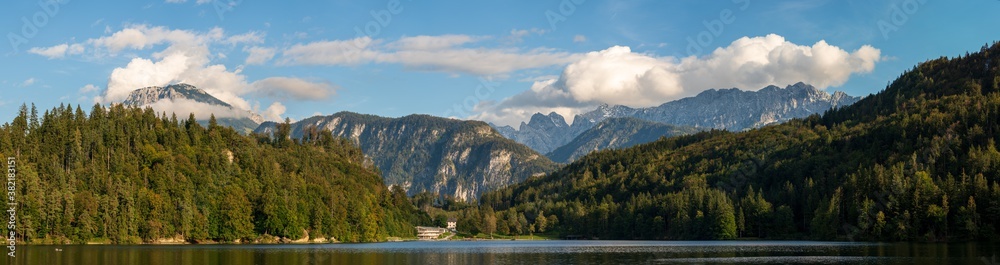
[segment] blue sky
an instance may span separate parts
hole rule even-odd
[[[13,1],[0,10],[0,31],[7,38],[0,46],[0,120],[10,121],[24,101],[46,109],[65,103],[84,105],[113,102],[132,89],[181,82],[191,83],[236,106],[260,112],[267,117],[301,119],[314,115],[350,111],[395,117],[416,113],[487,120],[501,124],[516,124],[535,112],[555,111],[568,116],[604,104],[623,104],[637,107],[654,105],[709,89],[735,87],[754,91],[768,84],[783,86],[801,81],[854,95],[874,94],[900,73],[927,59],[959,55],[1000,39],[1000,0],[953,1],[917,0],[873,1],[609,1],[587,0],[543,1],[295,1],[161,0],[157,1]],[[199,111],[175,107],[175,111]]]

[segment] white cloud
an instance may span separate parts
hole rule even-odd
[[[575,60],[579,55],[540,48],[526,51],[513,48],[470,48],[461,46],[484,38],[480,38],[458,35],[444,35],[442,36],[429,36],[407,37],[394,42],[383,44],[381,40],[374,40],[368,37],[363,37],[350,40],[321,41],[304,44],[296,44],[282,52],[281,64],[306,65],[356,65],[370,63],[385,63],[400,64],[412,70],[489,75],[508,73],[513,71],[567,64]]]
[[[616,104],[634,107],[647,107],[699,93],[707,89],[736,87],[746,90],[755,90],[770,85],[784,85],[802,82],[811,84],[821,89],[844,84],[853,74],[870,73],[881,59],[880,50],[865,45],[851,53],[822,41],[809,46],[798,45],[787,41],[781,36],[772,34],[764,37],[744,37],[703,57],[690,57],[679,59],[632,52],[628,47],[615,46],[602,51],[588,53],[581,59],[567,66],[559,78],[534,82],[530,90],[498,102],[484,102],[477,106],[475,118],[507,125],[517,124],[536,112],[546,113],[553,111],[561,114],[571,121],[574,115],[591,109],[598,104]]]
[[[727,47],[717,49],[705,58],[688,57],[683,59],[678,66],[685,77],[685,86],[695,88],[716,88],[737,87],[747,89],[757,89],[774,84],[791,84],[802,81],[823,89],[844,84],[853,73],[869,73],[874,70],[875,64],[881,61],[880,50],[866,44],[853,52],[848,52],[838,47],[830,45],[822,40],[810,46],[798,45],[787,41],[779,35],[772,34],[765,37],[742,38],[735,41]]]
[[[177,116],[186,118],[189,114],[194,113],[197,120],[207,120],[213,115],[217,118],[244,118],[249,116],[249,113],[244,110],[240,110],[217,105],[213,105],[188,99],[173,99],[171,100],[160,100],[152,104],[145,105],[154,109],[156,113],[175,113]]]
[[[563,65],[573,61],[575,55],[563,52],[555,52],[545,49],[537,49],[525,52],[515,49],[448,49],[450,50],[427,51],[408,50],[385,54],[379,57],[378,61],[388,63],[398,63],[415,70],[473,74],[478,75],[492,75],[508,73],[513,71],[559,65]]]
[[[91,84],[89,84],[79,89],[78,93],[81,94],[85,94],[99,91],[101,89],[95,85]]]
[[[450,48],[473,42],[484,38],[479,38],[466,35],[452,35],[430,36],[421,35],[423,36],[404,37],[388,45],[393,48],[401,50],[437,50]]]
[[[328,98],[335,93],[336,89],[334,85],[325,82],[321,83],[311,82],[297,78],[277,77],[266,78],[255,82],[251,85],[256,92],[266,95],[272,98],[284,99],[289,98],[300,100],[319,100]]]
[[[350,40],[324,41],[319,41],[306,44],[297,44],[283,51],[283,58],[282,63],[287,64],[314,65],[353,65],[370,62],[379,55],[374,51],[369,50],[368,46],[372,44],[373,40],[368,37],[361,37]]]
[[[95,47],[91,52],[95,55],[116,55],[123,50],[153,50],[149,58],[135,57],[126,65],[114,69],[108,79],[108,83],[102,94],[95,97],[95,102],[106,103],[123,101],[134,89],[152,86],[162,86],[178,83],[188,83],[241,110],[251,110],[253,105],[243,96],[253,93],[277,99],[309,99],[326,98],[334,93],[336,85],[321,82],[315,83],[295,78],[273,77],[250,83],[242,72],[242,66],[231,69],[222,64],[214,64],[211,58],[225,58],[225,53],[212,53],[210,49],[213,45],[249,45],[263,42],[264,34],[256,32],[229,36],[219,27],[202,32],[141,25],[131,25],[107,36],[88,40],[82,43]],[[273,48],[243,47],[252,54],[246,59],[251,63],[265,63],[275,52]],[[180,113],[196,111],[201,117],[211,109],[205,108],[186,108],[193,105],[182,102],[166,102],[156,106],[165,109],[182,109]],[[82,53],[82,47],[78,52],[72,47],[84,44],[68,44],[62,47],[38,49],[37,53],[61,54]],[[284,114],[284,106],[279,102],[274,102],[267,110],[272,118]],[[96,91],[97,86],[89,85],[80,89],[81,93]]]
[[[244,51],[250,53],[246,59],[245,63],[248,65],[260,65],[264,64],[272,59],[275,55],[276,49],[272,48],[258,47],[254,47],[244,48]]]
[[[286,107],[279,102],[273,102],[268,108],[264,110],[261,114],[266,120],[277,121],[283,121],[282,115],[286,112]]]
[[[578,43],[586,42],[587,41],[587,37],[583,35],[575,35],[573,39],[573,42]]]
[[[505,39],[510,43],[517,43],[522,42],[524,38],[529,36],[532,34],[542,35],[546,33],[546,30],[535,28],[530,29],[521,29],[523,30],[512,29],[509,36]]]
[[[30,78],[25,80],[21,83],[22,88],[23,87],[25,87],[33,85],[36,81],[36,79],[34,78]]]
[[[193,46],[205,45],[210,42],[222,39],[224,35],[224,31],[220,28],[216,27],[204,33],[200,33],[184,30],[172,30],[168,28],[160,26],[156,27],[151,27],[147,25],[131,25],[109,36],[88,40],[87,42],[97,47],[106,48],[112,53],[116,53],[122,50],[127,49],[143,50],[159,44],[169,43],[180,48],[186,48]]]
[[[260,32],[253,31],[255,32],[250,32],[243,34],[231,36],[226,38],[225,42],[232,45],[243,44],[251,44],[262,43],[267,35]]]
[[[240,96],[252,91],[240,69],[228,70],[226,66],[219,64],[209,64],[205,54],[195,52],[193,56],[183,52],[174,52],[157,61],[141,58],[134,58],[127,66],[114,69],[109,79],[107,89],[100,101],[104,103],[121,101],[132,91],[139,88],[153,86],[163,86],[175,83],[185,83],[193,85],[205,91],[213,96],[238,108],[249,111],[251,104]]]
[[[540,81],[547,81],[560,78],[556,75],[542,75],[544,76],[528,77],[519,79],[518,82],[530,82],[532,83]]]
[[[55,59],[64,58],[68,54],[72,55],[79,54],[83,53],[84,49],[83,45],[77,44],[62,44],[54,46],[45,48],[39,47],[34,47],[28,50],[29,53],[37,54],[46,57],[50,59]]]

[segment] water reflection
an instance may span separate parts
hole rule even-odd
[[[969,264],[1000,265],[994,262],[1000,250],[1000,245],[988,243],[938,244],[893,244],[814,242],[728,241],[665,242],[659,241],[483,241],[473,242],[451,241],[447,242],[407,242],[363,244],[281,245],[118,246],[20,246],[17,259],[3,259],[6,264],[147,264],[151,265],[182,264],[946,264]]]

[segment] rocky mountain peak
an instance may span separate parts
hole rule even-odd
[[[233,106],[212,96],[206,92],[191,85],[182,83],[162,87],[154,86],[142,88],[132,91],[126,99],[122,103],[127,105],[136,106],[143,106],[155,103],[164,99],[174,100],[179,99],[188,99],[208,104],[229,107]]]
[[[263,117],[248,110],[243,110],[235,107],[230,104],[215,97],[203,90],[191,85],[183,83],[178,83],[162,87],[156,86],[147,87],[134,90],[129,95],[122,103],[129,106],[143,107],[152,105],[163,100],[174,101],[183,100],[187,100],[228,109],[233,113],[238,113],[245,114],[240,117],[218,118],[218,123],[224,126],[229,126],[240,132],[246,133],[251,131],[264,121]],[[207,123],[207,120],[198,120],[202,123]],[[185,116],[185,113],[176,113],[181,116]]]
[[[546,115],[540,114],[542,113],[537,113],[532,116],[527,124],[522,122],[521,126],[518,130],[523,130],[540,129],[545,130],[555,128],[565,128],[569,127],[564,118],[560,115],[554,112],[549,113],[551,114]]]

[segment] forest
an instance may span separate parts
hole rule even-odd
[[[748,238],[893,241],[966,241],[1000,239],[1000,97],[1000,46],[996,43],[964,56],[931,60],[912,68],[887,85],[884,90],[853,105],[801,119],[744,132],[711,131],[666,139],[626,149],[599,151],[583,157],[552,174],[532,178],[520,184],[485,194],[474,208],[482,217],[480,223],[466,227],[491,228],[513,234],[526,227],[558,234],[605,239],[723,239]]]
[[[190,243],[219,242],[285,242],[304,238],[344,242],[381,242],[390,236],[412,236],[415,232],[412,225],[430,221],[413,206],[402,189],[387,189],[379,173],[352,143],[325,132],[315,132],[301,139],[291,139],[289,122],[281,124],[275,138],[259,135],[241,135],[229,127],[219,126],[213,116],[206,126],[201,126],[191,115],[185,120],[149,109],[132,108],[117,104],[107,107],[95,104],[87,114],[78,106],[63,105],[39,114],[36,108],[23,105],[13,121],[0,127],[0,155],[16,160],[17,240],[33,244],[98,243],[127,244],[160,242],[167,238]]]

